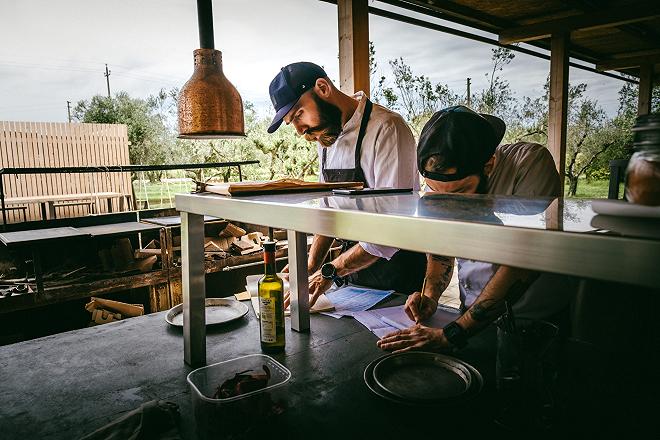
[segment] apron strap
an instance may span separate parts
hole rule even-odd
[[[372,102],[367,98],[365,97],[366,100],[364,112],[361,121],[361,123],[355,149],[355,169],[360,171],[359,172],[362,177],[363,173],[361,167],[361,152],[362,142],[366,133],[366,130],[370,116],[373,106]]]

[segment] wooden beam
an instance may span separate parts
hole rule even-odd
[[[351,94],[361,90],[368,95],[370,91],[369,74],[369,31],[368,4],[367,0],[341,0],[337,1],[338,9],[339,62],[340,88],[344,93]]]
[[[636,56],[624,58],[610,59],[596,64],[596,69],[602,71],[614,70],[637,67],[648,64],[660,64],[660,54],[654,54],[652,55]]]
[[[660,16],[660,4],[656,1],[648,1],[625,6],[619,6],[563,18],[502,30],[499,34],[499,41],[503,44],[510,44],[531,41],[550,37],[551,35],[563,32],[570,32],[576,30],[584,30],[611,27],[642,21],[652,20]]]
[[[645,64],[640,67],[640,77],[638,103],[638,116],[651,114],[653,82],[654,66],[650,64]]]
[[[570,40],[567,34],[554,34],[551,39],[550,85],[548,124],[548,148],[553,156],[560,177],[562,193],[563,195],[564,182],[567,135],[568,93],[569,65],[569,47]]]

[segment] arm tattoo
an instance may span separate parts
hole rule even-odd
[[[518,279],[510,286],[506,294],[503,298],[497,299],[487,299],[474,303],[469,310],[470,315],[475,321],[482,322],[494,319],[503,313],[505,309],[505,301],[509,301],[510,304],[515,303],[525,292],[536,278],[535,276],[530,279]]]
[[[446,289],[449,284],[451,280],[452,275],[454,266],[454,257],[449,257],[438,255],[430,255],[431,260],[437,263],[443,267],[442,271],[436,275],[437,279],[436,280],[435,275],[433,280],[435,284],[437,289],[442,292]]]
[[[453,257],[449,257],[437,255],[431,255],[431,259],[438,262],[442,263],[446,265],[453,265]]]
[[[480,322],[487,321],[493,319],[502,313],[504,309],[503,302],[499,302],[493,299],[487,299],[473,304],[469,311],[470,315],[475,321]]]

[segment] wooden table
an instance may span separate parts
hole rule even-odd
[[[119,210],[123,212],[128,205],[127,196],[119,192],[97,192],[93,193],[58,194],[7,198],[5,198],[5,205],[16,205],[38,203],[41,208],[42,220],[53,219],[57,217],[55,212],[56,202],[83,201],[87,200],[97,206],[100,200],[105,199],[107,203],[108,212],[113,212],[112,199],[119,198]]]
[[[179,360],[184,338],[181,329],[169,326],[165,321],[166,312],[162,312],[0,347],[0,370],[4,374],[0,384],[0,430],[3,440],[67,440],[76,439],[99,428],[152,399],[171,400],[180,406],[182,437],[187,440],[195,439],[195,423],[186,376],[192,369]],[[287,389],[287,410],[281,420],[268,427],[274,430],[269,439],[346,439],[519,438],[497,427],[494,421],[501,403],[494,388],[495,349],[496,338],[492,327],[470,339],[469,346],[454,355],[471,364],[481,372],[485,383],[481,395],[467,404],[442,408],[411,408],[388,402],[372,394],[363,381],[364,367],[384,353],[375,346],[377,338],[354,319],[312,315],[313,330],[309,333],[291,332],[291,320],[286,318],[286,351],[274,357],[293,373]],[[653,427],[656,398],[651,388],[630,388],[614,402],[604,401],[580,388],[590,381],[598,385],[601,375],[596,370],[607,365],[599,364],[594,368],[569,366],[579,377],[578,386],[566,385],[567,392],[576,402],[564,412],[565,423],[558,434],[547,438],[598,437],[645,438]],[[210,364],[260,352],[258,321],[249,305],[250,309],[244,319],[208,330],[208,360]],[[638,377],[655,377],[656,363],[612,356],[611,363],[618,379],[635,372]],[[384,306],[402,304],[403,298],[396,298]],[[613,386],[608,381],[596,389],[602,390]],[[629,419],[617,420],[617,414],[627,414]],[[254,434],[246,438],[265,438]]]
[[[75,439],[100,427],[151,399],[171,400],[180,406],[182,432],[184,439],[193,439],[195,429],[189,389],[185,378],[191,369],[179,361],[183,339],[181,329],[170,326],[165,321],[166,311],[2,347],[0,356],[4,380],[0,381],[0,427],[4,440],[46,439]],[[290,331],[290,319],[286,318],[286,351],[274,357],[292,371],[287,402],[289,409],[271,438],[358,438],[371,438],[368,433],[386,438],[404,434],[417,420],[403,420],[406,409],[378,398],[369,391],[362,379],[364,366],[384,353],[376,347],[377,337],[352,318],[337,319],[319,315],[313,317],[315,332],[303,334]],[[258,322],[250,305],[249,313],[241,320],[229,325],[209,329],[209,362],[214,363],[249,354],[260,353]],[[486,334],[461,355],[488,377],[493,367],[492,360],[479,348],[492,343],[492,334]],[[468,414],[462,406],[454,411],[444,411],[452,421],[444,432],[460,429]],[[487,390],[483,399],[470,404],[469,417],[480,412],[489,395]],[[398,415],[402,420],[384,422],[380,419]],[[341,435],[342,431],[354,425],[357,432]],[[482,423],[484,431],[493,427],[493,422]],[[388,304],[402,303],[403,298],[397,298]]]

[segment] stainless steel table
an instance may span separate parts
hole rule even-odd
[[[657,265],[660,260],[660,240],[632,234],[622,235],[607,233],[592,226],[595,216],[589,200],[540,198],[529,199],[507,196],[473,196],[420,193],[379,196],[334,196],[329,192],[268,195],[232,198],[208,194],[176,194],[176,207],[182,214],[182,232],[184,319],[184,359],[189,365],[197,366],[206,364],[204,300],[205,292],[203,249],[204,238],[203,215],[211,215],[227,219],[288,229],[292,298],[292,329],[299,331],[309,330],[309,314],[307,280],[307,255],[305,233],[312,233],[397,247],[414,251],[461,257],[530,269],[655,288],[660,287],[660,272]]]

